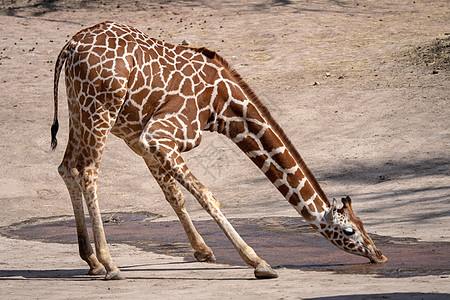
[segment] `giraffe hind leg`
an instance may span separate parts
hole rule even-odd
[[[151,157],[147,156],[144,159],[149,169],[161,188],[167,200],[174,210],[178,217],[186,233],[191,245],[195,251],[194,255],[197,260],[201,262],[215,262],[216,260],[213,252],[210,247],[207,246],[203,239],[197,231],[185,207],[185,199],[174,178]]]
[[[92,105],[95,105],[95,112],[90,112],[75,109],[70,111],[79,111],[80,114],[71,114],[71,120],[78,124],[77,128],[70,128],[78,134],[71,134],[69,143],[74,142],[78,147],[73,147],[71,156],[67,158],[70,161],[65,165],[71,166],[64,172],[72,174],[78,184],[79,189],[84,197],[91,221],[95,247],[96,257],[100,263],[106,270],[106,274],[105,279],[125,279],[111,257],[106,240],[98,202],[97,188],[98,174],[101,158],[107,137],[111,128],[112,120],[109,119],[109,114],[104,111],[101,103],[93,102]],[[79,248],[91,252],[85,224],[81,217],[82,213],[81,194],[77,191],[77,196],[75,200],[74,210],[76,217],[79,220],[80,226],[76,228],[79,233]],[[103,273],[103,269],[91,266],[90,274]],[[89,117],[80,117],[84,113],[89,113]],[[80,254],[84,255],[83,250]]]
[[[77,138],[75,140],[73,130],[69,134],[69,139],[63,160],[57,170],[65,183],[69,193],[74,212],[78,241],[80,258],[87,262],[90,268],[88,275],[106,275],[106,270],[102,264],[98,260],[95,254],[90,243],[84,213],[82,192],[77,179],[78,173],[75,168],[74,159],[78,147]]]
[[[87,205],[92,226],[96,254],[99,260],[105,267],[107,272],[105,278],[106,280],[117,279],[125,279],[118,267],[116,266],[111,257],[107,243],[100,211],[98,200],[97,188],[98,174],[101,156],[105,145],[107,134],[98,134],[92,138],[92,132],[84,136],[89,136],[89,146],[85,145],[84,149],[81,147],[79,154],[79,163],[83,162],[78,168],[80,172],[79,183],[82,190]],[[92,140],[94,139],[97,141],[94,147]]]

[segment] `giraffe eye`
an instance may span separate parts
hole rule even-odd
[[[355,232],[352,228],[344,228],[343,230],[344,234],[348,235],[346,236],[350,236],[356,233]]]

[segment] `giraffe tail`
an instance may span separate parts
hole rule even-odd
[[[67,43],[63,48],[59,54],[57,60],[55,64],[54,79],[54,114],[53,123],[51,127],[51,147],[53,151],[57,145],[57,140],[56,136],[59,129],[58,114],[58,89],[60,74],[65,63],[67,56],[67,50],[69,43]]]

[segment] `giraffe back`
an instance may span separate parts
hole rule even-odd
[[[66,61],[66,86],[69,99],[77,99],[81,107],[90,107],[94,101],[107,110],[114,121],[112,133],[128,141],[137,139],[145,124],[156,115],[178,114],[172,121],[176,124],[181,124],[189,120],[197,120],[191,128],[194,135],[206,127],[211,111],[209,102],[214,91],[214,85],[221,68],[220,61],[215,60],[216,53],[207,49],[177,46],[151,38],[137,29],[111,22],[105,22],[78,32],[62,50],[55,69],[55,96],[57,92],[58,80],[62,65]]]

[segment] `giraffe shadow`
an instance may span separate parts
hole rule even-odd
[[[86,269],[42,269],[32,270],[28,269],[6,270],[0,269],[0,281],[5,280],[19,281],[23,280],[44,279],[48,279],[63,280],[68,279],[76,281],[83,281],[90,280],[93,278],[90,276],[88,277]]]
[[[224,267],[206,263],[201,264],[205,266],[199,266],[197,261],[185,261],[181,262],[174,262],[164,263],[121,266],[120,267],[127,279],[162,280],[170,279],[179,280],[192,280],[209,281],[213,280],[224,281],[233,281],[237,280],[240,281],[253,280],[257,278],[252,276],[248,278],[242,277],[220,277],[216,271],[245,270],[250,270],[250,267],[232,266],[228,266]],[[205,272],[209,271],[216,276],[205,276]],[[169,272],[175,272],[179,276],[165,275]],[[191,264],[195,264],[195,266],[188,266]],[[198,272],[198,277],[194,274]],[[156,276],[157,274],[161,274],[161,276]],[[141,273],[141,276],[136,275]]]
[[[127,279],[158,280],[176,279],[183,280],[200,280],[205,281],[218,280],[222,281],[233,280],[252,280],[255,278],[229,277],[218,277],[204,276],[204,272],[208,271],[229,270],[246,270],[249,268],[232,266],[226,267],[214,267],[210,266],[200,267],[193,267],[185,266],[196,262],[177,262],[172,263],[119,266],[121,270]],[[99,280],[103,279],[103,275],[99,276],[92,276],[87,274],[87,269],[34,269],[0,270],[0,281],[4,280],[12,281],[35,280],[45,279],[60,280],[82,281]],[[178,276],[167,275],[169,272],[178,274]],[[195,272],[198,272],[199,276],[195,276]]]

